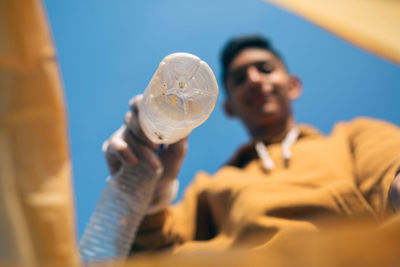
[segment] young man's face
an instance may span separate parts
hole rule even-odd
[[[267,126],[286,121],[291,115],[291,101],[298,97],[301,91],[301,86],[299,80],[293,76],[289,75],[282,61],[269,51],[256,48],[248,48],[240,52],[234,59],[229,66],[227,71],[226,86],[228,94],[225,105],[225,109],[228,115],[234,117],[240,118],[250,130],[259,127]]]

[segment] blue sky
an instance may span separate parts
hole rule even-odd
[[[132,1],[78,0],[60,1],[44,0],[57,51],[66,96],[77,215],[77,236],[81,236],[104,186],[108,173],[101,147],[102,143],[121,125],[130,97],[143,92],[161,60],[167,55],[174,52],[189,52],[198,56],[209,64],[220,81],[219,52],[226,40],[233,36],[246,33],[258,33],[268,36],[283,55],[291,71],[302,79],[304,90],[303,96],[293,104],[298,122],[311,124],[328,134],[335,122],[361,116],[368,116],[388,120],[400,126],[400,67],[361,50],[299,17],[259,0],[176,0]],[[203,170],[213,173],[228,159],[238,146],[248,140],[247,134],[238,122],[225,117],[222,108],[223,96],[220,82],[220,94],[216,108],[208,120],[194,131],[189,139],[189,150],[179,177],[181,185],[179,198],[198,170]]]

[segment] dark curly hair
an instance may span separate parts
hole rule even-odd
[[[271,44],[269,40],[263,36],[257,35],[240,35],[242,36],[235,37],[229,40],[226,44],[222,50],[221,55],[222,75],[222,79],[225,85],[227,75],[227,71],[230,64],[233,60],[243,49],[250,48],[259,48],[267,50],[273,54],[280,59],[285,66],[286,66],[285,62],[280,55]]]

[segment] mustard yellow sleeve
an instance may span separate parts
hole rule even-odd
[[[206,173],[200,173],[195,177],[194,181],[185,192],[183,199],[177,204],[166,209],[156,214],[145,217],[141,224],[132,247],[131,253],[146,251],[154,251],[173,247],[187,241],[206,238],[208,234],[208,228],[211,222],[211,218],[207,204],[204,200],[202,192],[205,190],[205,186],[210,178]]]
[[[382,218],[394,211],[388,198],[390,185],[394,178],[400,166],[400,129],[394,125],[384,121],[364,118],[360,118],[355,120],[348,124],[349,143],[354,159],[354,169],[357,185],[365,198],[370,204],[380,218]]]

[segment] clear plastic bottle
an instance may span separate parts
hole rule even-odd
[[[175,53],[164,58],[149,84],[145,92],[139,108],[139,121],[146,135],[155,143],[173,143],[188,135],[192,130],[206,120],[214,108],[218,94],[218,87],[214,74],[207,64],[194,55],[183,53]],[[80,242],[80,252],[82,259],[86,262],[94,262],[126,257],[128,254],[138,228],[146,213],[152,199],[155,187],[161,173],[150,169],[140,162],[137,166],[123,166],[121,172],[109,179]]]
[[[138,228],[150,204],[155,187],[159,177],[160,173],[150,169],[144,164],[141,163],[135,166],[125,167],[118,174],[107,180],[107,184],[101,195],[95,211],[92,215],[79,244],[81,257],[84,262],[99,262],[113,259],[124,258],[128,255]]]
[[[215,106],[218,95],[218,85],[214,75],[208,64],[192,54],[184,53],[175,53],[168,56],[163,59],[144,93],[143,99],[139,108],[139,120],[142,128],[147,137],[153,142],[161,144],[173,143],[190,134],[193,129],[201,124],[209,117]]]

